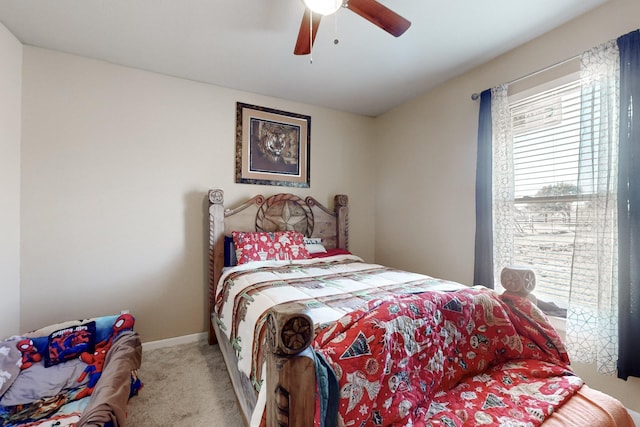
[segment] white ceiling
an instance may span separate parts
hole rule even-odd
[[[348,10],[342,9],[333,17],[323,17],[313,51],[313,64],[307,57],[292,54],[304,7],[301,0],[0,0],[0,20],[22,43],[76,54],[123,65],[250,92],[372,116],[376,116],[447,80],[487,61],[605,2],[598,0],[379,0],[385,5],[411,21],[413,26],[397,39]],[[337,29],[339,44],[333,45]]]

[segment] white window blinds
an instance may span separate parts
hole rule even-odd
[[[580,83],[577,79],[510,104],[512,122],[513,142],[515,212],[514,231],[514,262],[519,265],[530,265],[535,269],[537,280],[535,293],[538,299],[555,303],[559,306],[566,308],[568,304],[570,278],[576,228],[580,226],[576,213],[579,202],[577,179],[578,173],[580,138]]]

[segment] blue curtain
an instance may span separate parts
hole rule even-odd
[[[630,376],[640,377],[640,31],[636,30],[617,39],[620,57],[620,126],[619,149],[618,203],[619,287],[619,344],[618,377],[626,380]]]
[[[493,269],[493,232],[492,209],[492,125],[491,102],[491,88],[482,92],[480,99],[477,151],[476,186],[476,225],[475,246],[474,285],[482,285],[490,288],[494,288]]]

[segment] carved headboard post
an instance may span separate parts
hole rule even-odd
[[[337,247],[343,249],[348,250],[349,243],[348,240],[348,229],[349,225],[348,220],[348,195],[336,195],[334,198],[334,210],[336,214],[337,240]]]
[[[211,189],[208,194],[210,204],[209,211],[210,223],[209,250],[209,317],[213,312],[215,289],[217,282],[221,275],[224,264],[224,193],[222,189]],[[208,338],[209,344],[216,344],[216,339],[211,318],[208,319],[209,329],[209,333]]]

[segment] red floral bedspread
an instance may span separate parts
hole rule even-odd
[[[474,425],[513,426],[537,426],[581,387],[582,381],[568,369],[569,359],[560,339],[543,314],[525,298],[497,294],[483,288],[471,288],[453,292],[428,292],[372,301],[364,308],[351,313],[317,335],[314,346],[329,362],[338,377],[339,389],[339,426],[451,426]]]

